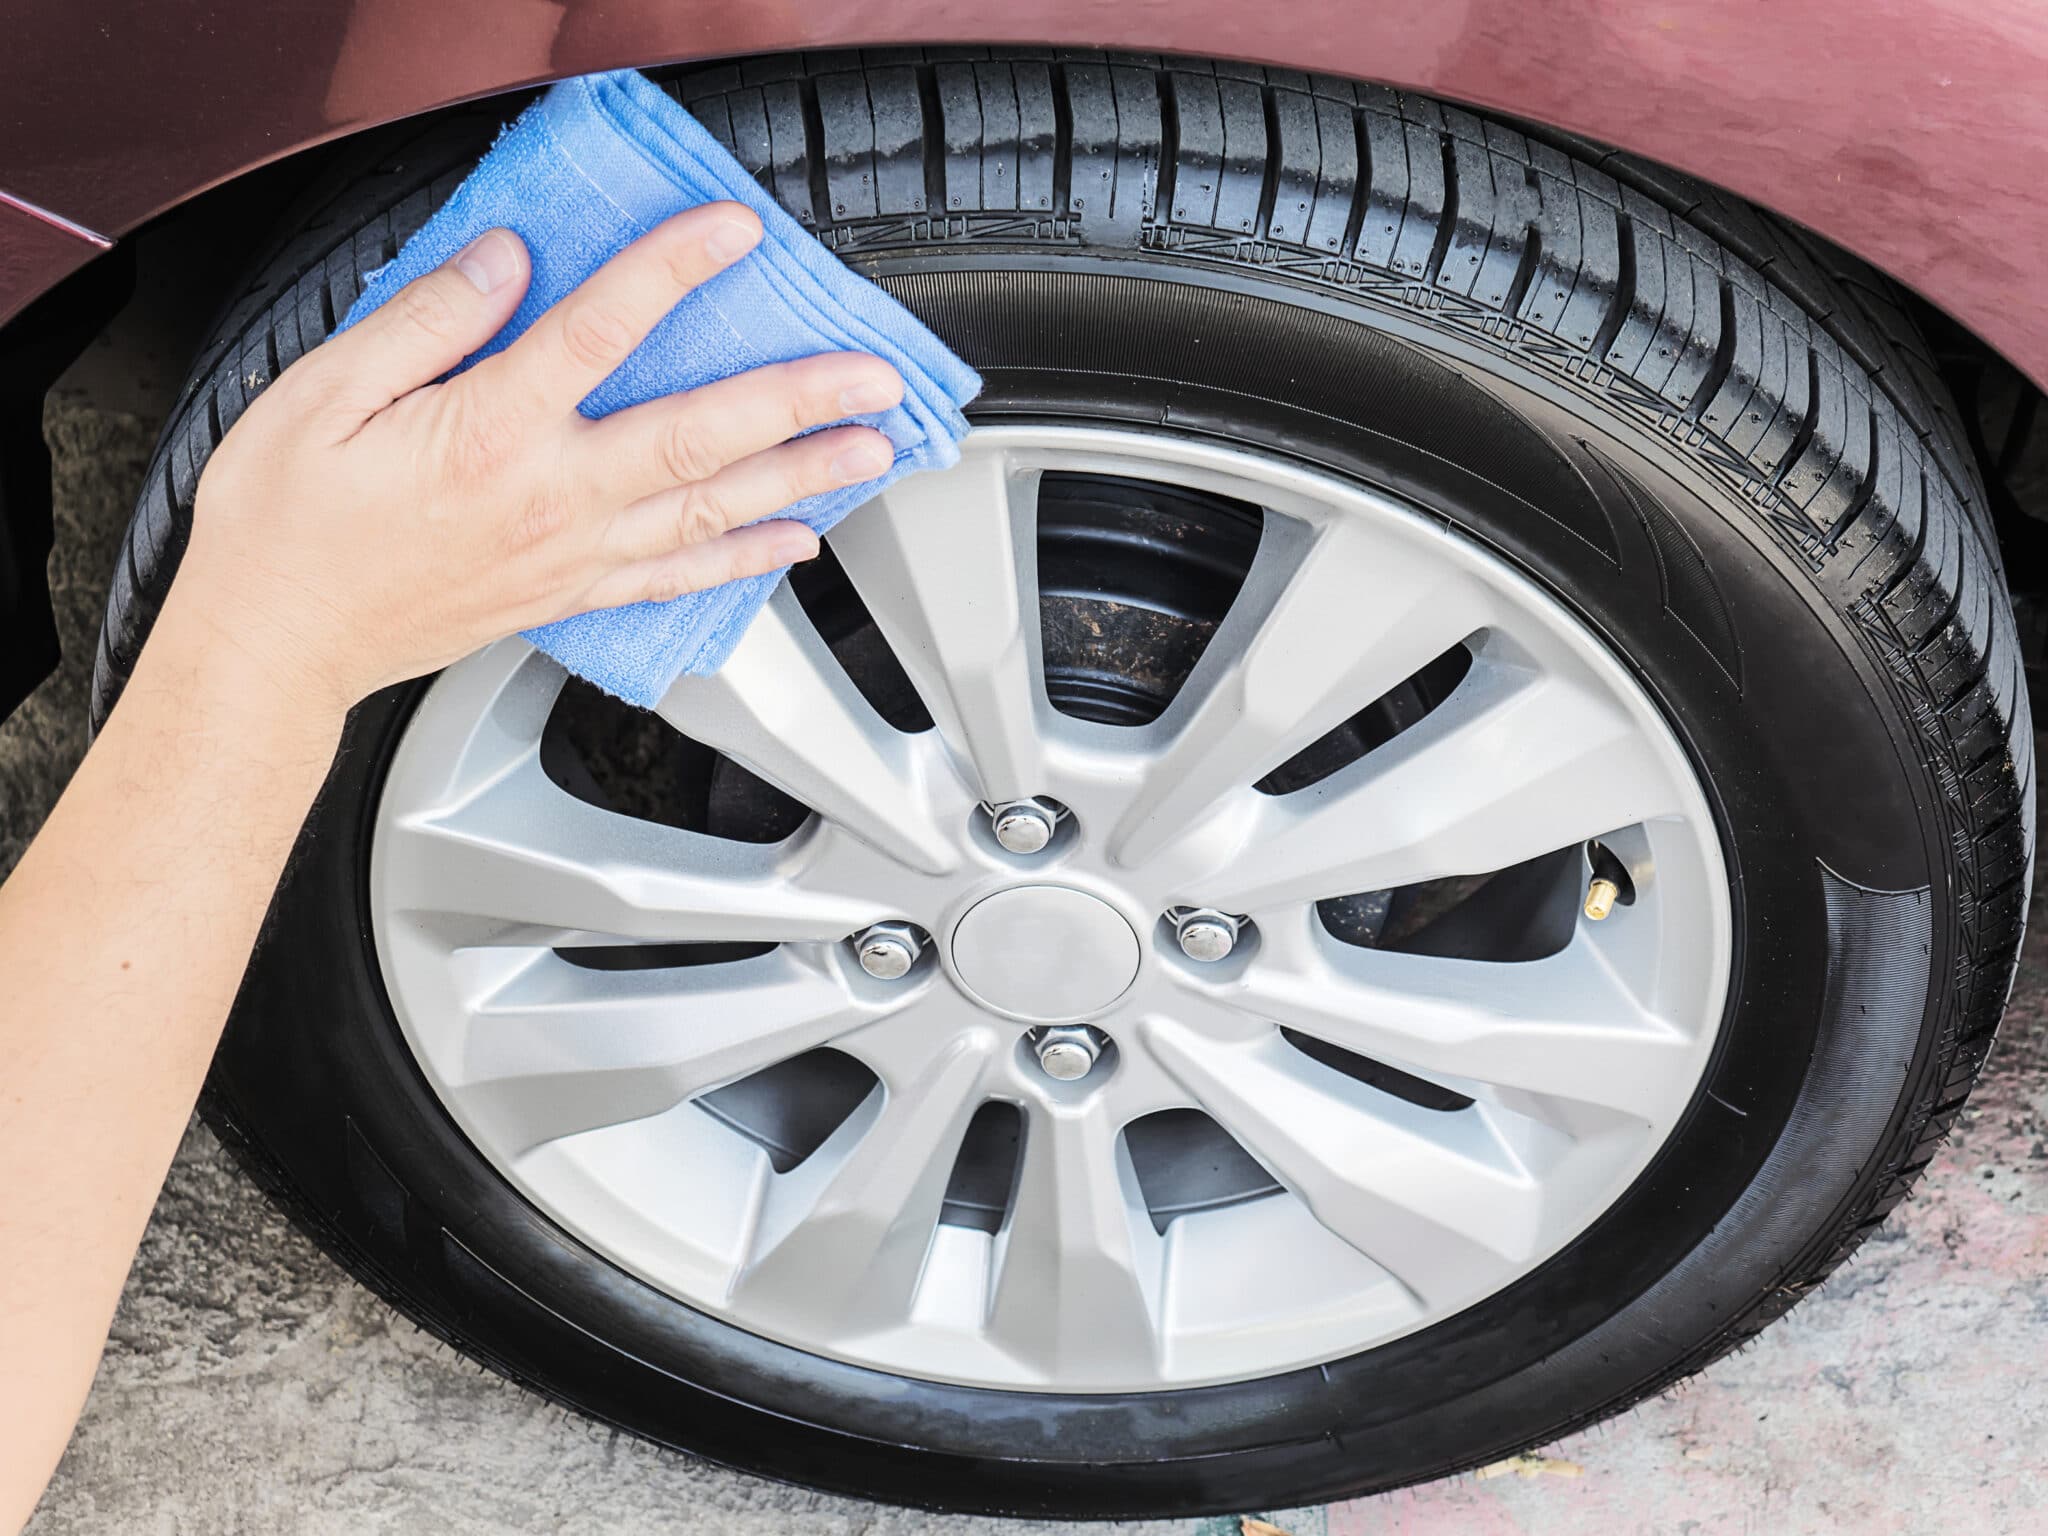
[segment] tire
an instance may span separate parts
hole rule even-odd
[[[525,1386],[633,1433],[766,1475],[890,1502],[1048,1517],[1189,1514],[1337,1499],[1444,1475],[1548,1441],[1652,1396],[1750,1339],[1825,1279],[1905,1196],[1957,1116],[1991,1045],[2022,937],[2033,837],[2033,744],[2014,627],[1977,471],[1910,315],[1882,278],[1770,217],[1655,169],[1380,87],[1255,67],[1047,50],[952,49],[732,62],[661,77],[830,248],[903,299],[987,377],[978,424],[1105,423],[1256,450],[1416,505],[1551,593],[1619,657],[1672,725],[1707,788],[1733,890],[1733,960],[1712,1063],[1654,1162],[1572,1243],[1508,1287],[1430,1327],[1310,1368],[1159,1393],[1006,1391],[889,1375],[791,1348],[671,1299],[564,1233],[481,1158],[434,1095],[392,1017],[367,914],[369,847],[379,792],[423,684],[363,704],[279,894],[208,1086],[205,1116],[294,1217],[361,1280],[439,1336]],[[96,673],[96,716],[111,708],[177,565],[200,468],[252,395],[313,346],[490,142],[496,111],[447,118],[377,147],[324,190],[221,322],[164,434],[113,590]]]

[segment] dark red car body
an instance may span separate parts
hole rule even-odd
[[[1293,0],[1273,6],[1234,0],[1024,0],[1005,8],[954,0],[739,0],[86,0],[17,8],[0,64],[0,188],[13,204],[0,219],[0,320],[10,316],[100,249],[205,188],[317,141],[463,99],[588,70],[714,55],[913,43],[1020,41],[1222,56],[1371,79],[1505,111],[1670,164],[1793,217],[1868,260],[1971,328],[2036,383],[2048,383],[2048,285],[2039,281],[2048,225],[2048,8],[2026,0],[1393,0]]]

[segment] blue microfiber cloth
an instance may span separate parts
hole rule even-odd
[[[967,423],[960,410],[981,388],[980,378],[887,293],[848,269],[766,194],[730,153],[668,95],[637,72],[623,71],[558,83],[526,110],[446,203],[366,285],[343,323],[344,330],[493,226],[512,229],[532,255],[532,286],[504,330],[463,366],[506,346],[604,262],[661,221],[688,207],[725,198],[744,203],[760,216],[766,235],[756,250],[683,300],[619,369],[581,403],[591,418],[770,363],[836,350],[871,352],[895,366],[906,383],[904,400],[888,412],[854,418],[885,433],[896,449],[892,467],[873,481],[814,496],[786,510],[822,534],[863,501],[909,472],[954,464]],[[774,572],[675,599],[587,613],[528,632],[525,638],[570,669],[631,703],[651,708],[679,674],[712,672],[727,658],[784,573]]]

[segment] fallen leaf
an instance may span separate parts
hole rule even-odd
[[[1292,1536],[1289,1532],[1269,1522],[1250,1516],[1241,1516],[1241,1536]]]
[[[1506,1475],[1514,1475],[1527,1479],[1546,1475],[1574,1478],[1584,1475],[1584,1466],[1572,1460],[1525,1454],[1504,1459],[1478,1469],[1474,1475],[1480,1481]]]

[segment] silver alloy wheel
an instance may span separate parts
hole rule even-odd
[[[780,844],[739,843],[604,811],[560,789],[540,767],[539,742],[565,674],[515,639],[451,666],[421,700],[390,767],[376,821],[370,887],[376,948],[396,1015],[428,1081],[483,1156],[576,1239],[693,1307],[807,1351],[905,1375],[981,1386],[1073,1392],[1156,1389],[1263,1376],[1349,1354],[1441,1320],[1510,1284],[1585,1230],[1648,1164],[1695,1093],[1721,1018],[1732,942],[1728,885],[1713,819],[1686,754],[1642,688],[1581,621],[1494,555],[1390,498],[1243,450],[1124,430],[1022,426],[975,431],[957,469],[904,481],[832,534],[832,547],[937,723],[919,735],[895,731],[864,701],[785,586],[718,676],[680,680],[658,712],[816,812]],[[1051,708],[1036,623],[1036,489],[1050,469],[1193,487],[1263,507],[1265,527],[1242,591],[1166,713],[1145,727],[1098,726]],[[1634,900],[1537,961],[1471,961],[1363,948],[1336,940],[1317,917],[1318,899],[1502,869],[1597,837],[1626,865]],[[777,1174],[762,1149],[692,1101],[827,1043],[871,1069],[878,1086],[807,1159]],[[1120,1128],[1168,1107],[1206,1112],[1271,1173],[1281,1191],[1153,1224]],[[1255,791],[1260,776],[1461,641],[1473,659],[1448,699],[1383,746],[1291,795]],[[956,1148],[988,1100],[1017,1105],[1024,1131],[1008,1213],[994,1234],[939,1221]],[[600,971],[568,964],[562,946],[772,940],[755,958],[685,968]],[[1280,1025],[1465,1095],[1455,1113],[1423,1108],[1335,1071],[1286,1042]],[[1051,847],[1020,857],[994,841],[987,809],[1036,795],[1067,808]],[[1044,1026],[1087,1021],[1110,1043],[1092,1072],[1065,1082],[1041,1069],[1029,1038]],[[846,940],[892,919],[932,935],[907,976],[867,976]],[[1249,919],[1228,956],[1205,964],[1183,955],[1169,912],[1202,907]]]

